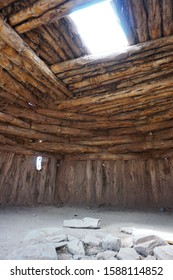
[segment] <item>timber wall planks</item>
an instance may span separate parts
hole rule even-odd
[[[102,205],[113,206],[120,208],[144,208],[142,209],[164,207],[169,208],[173,208],[173,159],[156,159],[140,160],[118,161],[103,161],[99,160],[77,161],[66,160],[59,162],[54,158],[43,158],[43,167],[41,171],[37,171],[35,167],[36,157],[29,157],[7,153],[0,153],[0,204],[27,205],[50,204],[59,204],[61,203],[75,205],[85,205],[98,206]]]

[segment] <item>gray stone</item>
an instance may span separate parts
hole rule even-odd
[[[153,256],[149,255],[144,259],[147,260],[155,260],[157,259]]]
[[[157,258],[155,259],[162,260],[173,260],[173,247],[172,245],[169,245],[165,246],[161,246],[154,248],[154,256]]]
[[[121,239],[121,246],[124,247],[129,247],[129,248],[133,247],[133,241],[131,236]]]
[[[114,236],[110,234],[109,234],[105,235],[105,236],[102,241],[102,248],[106,250],[108,250],[119,251],[121,246],[121,242],[120,238]]]
[[[146,242],[153,240],[157,241],[158,239],[158,242],[161,246],[161,244],[165,244],[166,246],[166,242],[162,239],[159,237],[155,235],[140,235],[142,234],[138,235],[139,234],[135,235],[134,234],[133,241],[134,245],[136,245]]]
[[[139,244],[134,246],[134,249],[140,254],[145,255],[143,256],[148,256],[149,254],[153,254],[153,250],[154,248],[162,245],[162,246],[166,246],[168,244],[163,240],[158,238],[156,239],[155,239],[145,242]]]
[[[98,253],[96,257],[97,260],[111,260],[116,259],[116,257],[118,253],[118,252],[113,251],[109,250],[106,250],[106,251]]]
[[[121,248],[117,256],[117,259],[122,260],[139,260],[141,259],[139,254],[137,254],[137,252],[132,248]]]
[[[74,255],[73,258],[73,260],[95,260],[96,259],[95,256],[91,256],[79,255]]]
[[[67,240],[67,236],[64,234],[62,234],[62,229],[60,228],[44,228],[37,230],[33,230],[28,233],[24,238],[24,242],[34,243],[43,242],[47,243],[49,242],[53,242],[57,243],[58,242]]]
[[[63,226],[65,227],[76,228],[89,228],[96,229],[100,228],[100,219],[96,219],[87,217],[83,219],[74,219],[64,220]]]
[[[98,246],[88,246],[88,244],[85,248],[85,251],[87,256],[96,255],[103,250],[102,249],[102,248]]]
[[[73,259],[71,254],[65,253],[61,253],[57,255],[57,259],[60,260],[69,260]]]
[[[100,246],[102,240],[101,239],[91,235],[86,235],[83,240],[84,244],[86,244],[92,246]]]
[[[133,228],[127,227],[122,227],[120,228],[121,232],[131,235],[133,232]]]
[[[41,243],[37,244],[26,245],[24,243],[23,246],[14,250],[12,253],[7,256],[7,259],[14,260],[57,260],[57,254],[53,244],[49,243]]]
[[[83,243],[81,240],[79,240],[75,239],[77,240],[73,240],[69,242],[68,241],[67,248],[70,254],[71,253],[73,255],[85,255],[85,251]]]
[[[143,255],[144,256],[148,256],[149,254],[153,254],[153,250],[154,248],[159,246],[163,246],[167,245],[167,242],[162,239],[159,237],[152,235],[148,236],[145,237],[147,238],[142,238],[137,240],[137,245],[134,246],[135,249],[138,253]],[[139,240],[143,241],[145,240],[149,240],[144,242],[139,243],[138,244]]]
[[[68,253],[67,247],[67,243],[69,242],[61,242],[57,243],[53,243],[53,244],[55,247],[57,254],[64,254]]]

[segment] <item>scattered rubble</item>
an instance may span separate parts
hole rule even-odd
[[[56,228],[49,228],[37,230],[33,230],[26,235],[24,239],[17,248],[8,255],[5,259],[18,260],[173,260],[173,246],[156,235],[148,234],[139,234],[130,228],[120,228],[120,233],[122,232],[126,234],[126,236],[121,237],[111,234],[104,233],[100,231],[93,232],[92,229],[100,227],[100,219],[85,218],[82,220],[65,220],[64,223],[64,227]],[[75,229],[75,227],[84,228],[83,230]],[[63,228],[65,227],[74,227],[73,229]]]

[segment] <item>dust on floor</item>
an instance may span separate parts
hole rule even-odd
[[[98,232],[115,234],[119,237],[123,236],[120,230],[120,227],[131,227],[143,232],[145,231],[151,230],[164,239],[173,241],[173,212],[169,211],[162,212],[156,211],[142,211],[124,210],[122,211],[113,209],[91,208],[63,207],[46,206],[41,207],[0,207],[0,258],[1,260],[20,244],[26,234],[30,231],[34,229],[53,227],[62,227],[64,220],[73,218],[80,219],[87,217],[96,218],[101,220],[101,228],[97,230]],[[73,231],[76,234],[84,235],[87,233],[92,233],[92,229],[85,230],[81,229],[69,229],[69,232]]]

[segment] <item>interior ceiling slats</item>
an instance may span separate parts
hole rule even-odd
[[[172,100],[173,86],[173,0],[112,0],[114,7],[131,46],[121,53],[102,57],[89,55],[89,51],[83,43],[76,27],[68,15],[73,9],[85,4],[99,2],[90,0],[17,0],[19,1],[9,0],[0,2],[0,143],[4,150],[15,151],[19,153],[32,154],[44,153],[66,155],[76,154],[76,158],[81,159],[84,153],[89,159],[99,158],[106,159],[135,158],[151,156],[156,157],[172,156],[173,125]]]

